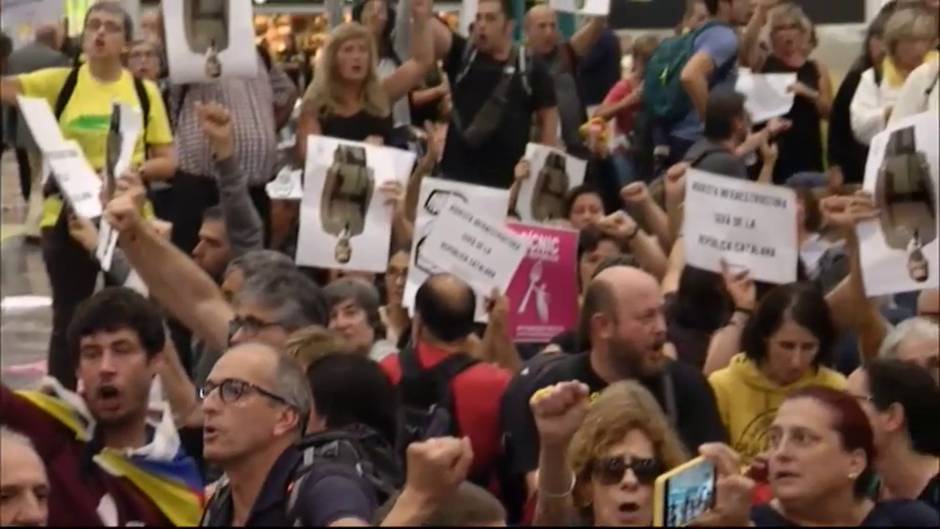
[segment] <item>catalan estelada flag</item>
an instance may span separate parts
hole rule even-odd
[[[203,482],[195,462],[181,449],[179,438],[169,411],[164,404],[163,415],[160,421],[152,424],[155,432],[151,441],[147,446],[132,450],[117,450],[106,447],[93,457],[94,462],[105,471],[114,476],[124,478],[150,499],[165,516],[176,526],[198,526],[204,505]],[[93,436],[95,422],[80,396],[63,388],[58,382],[47,378],[43,381],[47,391],[22,391],[18,393],[74,432],[78,441],[89,442]]]

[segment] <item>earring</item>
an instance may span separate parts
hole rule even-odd
[[[858,476],[859,475],[855,473],[851,473],[847,475],[849,479],[854,481]]]

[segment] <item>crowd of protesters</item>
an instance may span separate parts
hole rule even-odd
[[[431,0],[357,0],[350,21],[334,26],[311,72],[289,72],[259,45],[257,77],[178,85],[169,79],[160,13],[146,13],[137,29],[119,3],[97,2],[88,9],[78,48],[72,51],[56,26],[36,28],[35,41],[14,51],[3,37],[4,146],[15,148],[24,200],[31,204],[27,236],[38,241],[53,292],[48,374],[39,387],[17,392],[0,385],[0,525],[354,526],[653,525],[655,478],[701,454],[717,468],[716,499],[695,525],[940,526],[940,294],[934,289],[875,298],[865,295],[856,226],[879,215],[871,196],[859,191],[871,138],[905,116],[938,109],[937,0],[893,0],[870,22],[857,60],[840,82],[816,57],[817,29],[798,5],[778,0],[690,0],[675,30],[691,47],[676,84],[688,99],[687,111],[668,122],[651,118],[645,73],[661,39],[642,35],[625,50],[604,17],[587,17],[569,39],[562,38],[556,13],[540,3],[516,22],[506,0],[481,0],[469,37],[459,34],[433,15]],[[450,272],[432,275],[419,287],[410,310],[403,301],[420,184],[427,175],[518,192],[530,169],[523,156],[530,141],[559,148],[588,162],[585,183],[568,191],[558,223],[577,230],[578,325],[545,344],[513,343],[508,324],[509,300],[497,290],[485,297]],[[295,264],[301,210],[295,202],[270,199],[264,187],[286,165],[303,166],[309,134],[415,150],[418,158],[408,183],[378,189],[393,214],[388,266],[382,274],[309,268]],[[746,270],[705,271],[685,264],[682,225],[686,173],[691,169],[797,189],[799,251],[825,243],[823,258],[800,257],[796,283],[776,285],[755,281]],[[108,117],[115,99],[142,110],[144,125],[131,165],[104,202],[104,218],[120,235],[113,263],[103,275],[95,255],[99,226],[65,207],[16,108],[18,95],[48,100],[64,136],[77,142],[96,172],[106,166]],[[740,67],[759,73],[796,73],[793,108],[786,114],[755,127],[734,85]],[[486,305],[488,324],[474,323],[478,305]],[[294,127],[296,140],[284,144],[281,131]],[[514,24],[522,27],[523,47],[513,40]],[[607,142],[609,119],[618,140]]]

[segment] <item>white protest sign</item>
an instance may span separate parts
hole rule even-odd
[[[604,16],[608,15],[610,7],[610,0],[550,0],[550,7],[556,11],[573,13],[581,15],[600,16]]]
[[[176,83],[196,83],[231,77],[256,78],[258,55],[254,44],[253,9],[251,0],[162,0],[162,8],[166,37],[167,54],[170,77]]]
[[[687,264],[714,272],[721,272],[720,260],[724,259],[729,265],[748,269],[752,279],[780,284],[796,281],[799,251],[797,240],[797,205],[795,192],[791,189],[722,176],[691,169],[686,174],[686,194],[683,232]]]
[[[754,123],[762,123],[774,117],[782,116],[788,113],[793,106],[795,94],[788,89],[797,81],[796,73],[782,73],[756,74],[747,69],[740,69],[738,75],[735,90],[745,96],[745,107]]]
[[[119,124],[121,136],[121,142],[120,153],[115,168],[115,176],[119,177],[130,168],[132,163],[135,147],[143,129],[143,121],[141,112],[134,107],[126,103],[118,103],[120,109]]]
[[[488,218],[505,218],[509,200],[509,190],[480,186],[436,178],[424,178],[421,183],[411,250],[409,268],[402,302],[404,306],[413,309],[415,296],[418,289],[430,275],[445,271],[436,266],[423,256],[423,246],[438,216],[452,197],[464,204],[469,209]],[[482,317],[486,312],[478,310],[477,317]]]
[[[44,153],[63,149],[67,142],[62,134],[58,123],[47,100],[40,98],[17,96],[17,101],[20,114],[25,120],[38,147]]]
[[[49,161],[53,175],[61,191],[68,201],[76,215],[83,218],[93,219],[102,215],[102,208],[100,197],[102,182],[85,157],[79,145],[73,141],[68,141],[63,148],[45,153]]]
[[[476,291],[479,308],[484,298],[489,297],[493,288],[504,294],[520,263],[529,250],[529,239],[505,227],[504,216],[488,217],[475,212],[460,200],[452,197],[434,223],[433,228],[422,246],[423,257],[440,268],[466,281]]]
[[[940,165],[937,140],[940,134],[937,113],[923,113],[901,120],[873,138],[865,171],[864,190],[872,193],[876,206],[880,212],[879,218],[862,223],[857,228],[860,245],[860,257],[866,294],[870,297],[936,287],[940,286],[940,269],[938,261],[938,202],[938,169]]]
[[[302,178],[303,168],[295,168],[289,165],[287,165],[278,172],[276,178],[264,186],[269,197],[274,200],[301,200],[303,196]]]
[[[543,145],[532,143],[528,143],[524,157],[529,162],[530,174],[520,185],[515,209],[524,222],[546,222],[564,217],[564,207],[565,197],[570,189],[581,184],[585,177],[587,162],[573,156],[567,155],[564,151]]]
[[[415,159],[414,153],[398,149],[313,135],[308,137],[304,192],[301,207],[296,261],[299,265],[372,272],[382,272],[386,270],[391,236],[392,210],[378,190],[386,182],[398,182],[404,185],[410,175]]]

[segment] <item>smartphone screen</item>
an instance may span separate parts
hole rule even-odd
[[[713,507],[715,495],[716,471],[714,464],[707,460],[701,459],[665,480],[662,505],[663,509],[660,519],[664,521],[666,527],[686,526],[700,515]]]

